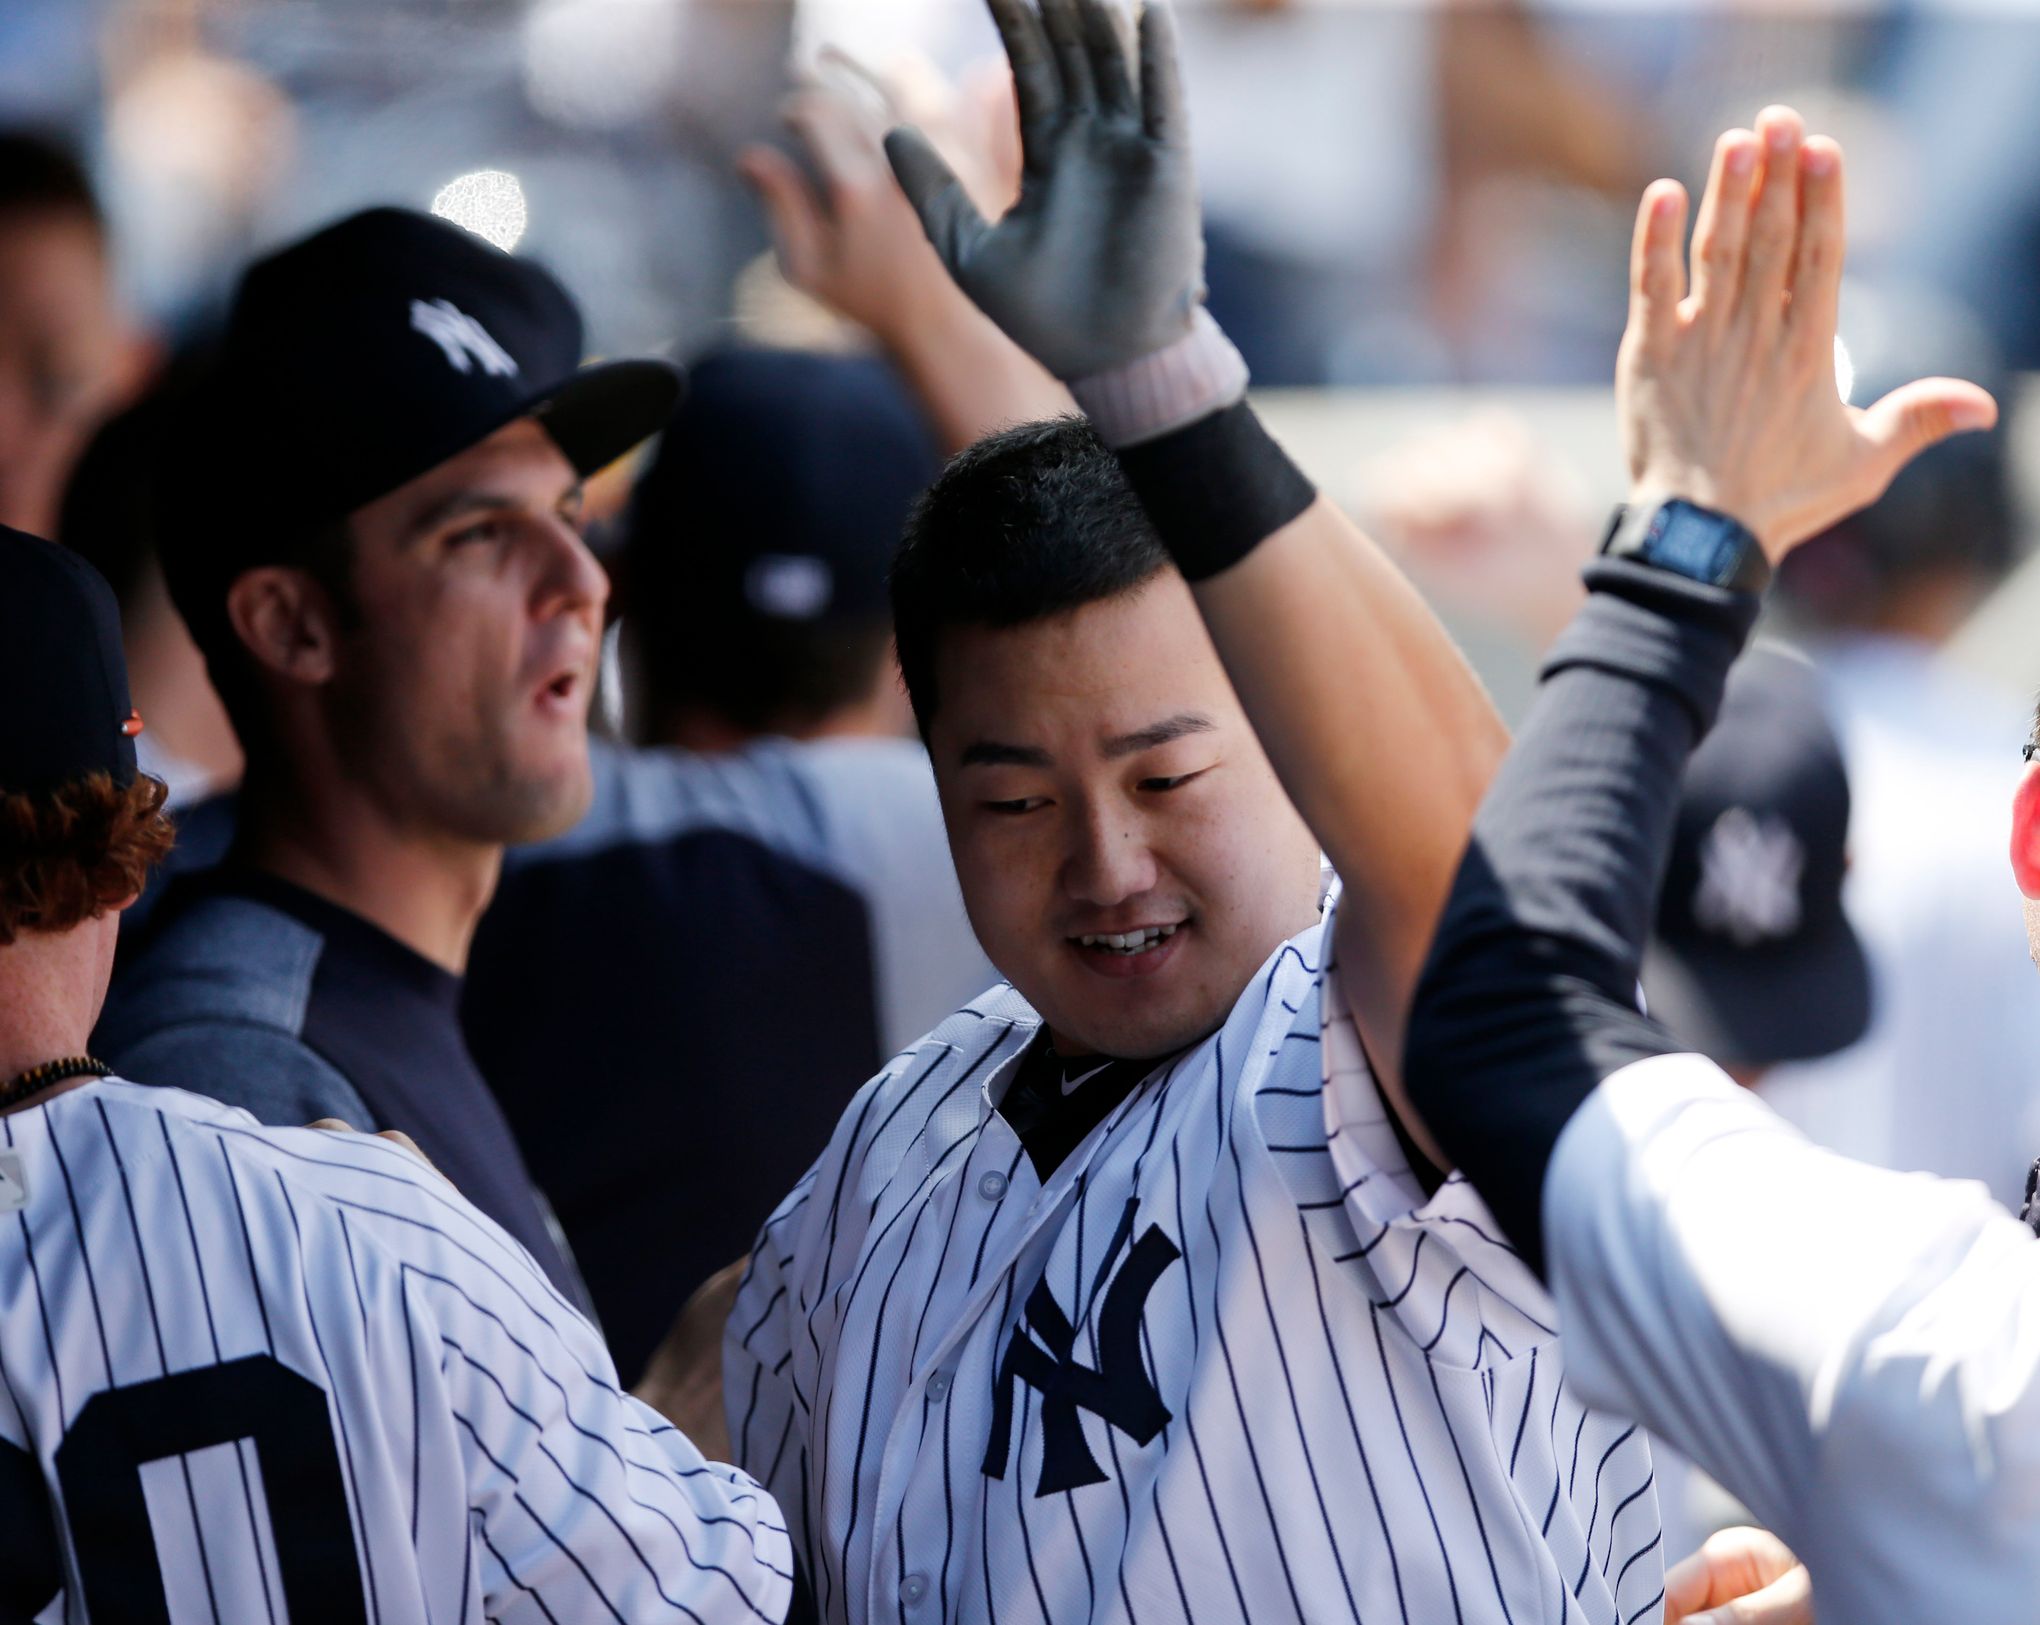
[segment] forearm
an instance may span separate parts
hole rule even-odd
[[[1378,1073],[1398,1071],[1402,1028],[1425,953],[1483,795],[1507,747],[1507,731],[1475,675],[1419,594],[1376,546],[1330,500],[1324,498],[1230,569],[1197,584],[1196,595],[1214,642],[1279,776],[1343,878],[1339,949],[1351,998]]]
[[[1716,713],[1726,675],[1754,620],[1754,599],[1683,580],[1643,565],[1603,562],[1588,572],[1595,592],[1553,652],[1543,691],[1478,815],[1416,994],[1407,1036],[1402,1079],[1410,1106],[1449,1157],[1474,1181],[1532,1265],[1543,1266],[1540,1199],[1554,1145],[1566,1123],[1602,1079],[1629,1063],[1679,1047],[1635,1009],[1635,987],[1672,831],[1684,765]]]
[[[1072,413],[1076,409],[1068,390],[999,330],[943,275],[941,284],[912,302],[912,316],[879,335],[888,355],[909,384],[945,456],[955,455],[1000,428]]]

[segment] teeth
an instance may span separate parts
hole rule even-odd
[[[1129,954],[1146,951],[1174,934],[1178,925],[1159,926],[1127,933],[1086,934],[1077,939],[1082,946]]]

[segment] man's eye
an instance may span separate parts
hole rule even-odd
[[[1201,776],[1204,770],[1171,777],[1160,777],[1144,779],[1139,782],[1138,788],[1143,791],[1165,792],[1175,790]]]
[[[492,543],[501,539],[506,529],[502,521],[495,519],[488,519],[465,526],[449,534],[448,545],[457,547],[474,543]]]
[[[983,804],[992,813],[1007,816],[1014,816],[1030,812],[1047,805],[1049,801],[1044,797],[1031,797],[1000,801],[989,801]]]

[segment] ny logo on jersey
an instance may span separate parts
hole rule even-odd
[[[411,328],[438,343],[449,364],[462,374],[470,374],[477,364],[490,376],[512,377],[520,371],[516,362],[476,319],[443,298],[429,301],[414,299],[410,306]]]
[[[1010,1455],[1015,1385],[1022,1382],[1042,1394],[1043,1461],[1035,1495],[1044,1496],[1108,1480],[1085,1440],[1079,1410],[1088,1411],[1145,1447],[1172,1418],[1144,1367],[1140,1341],[1141,1323],[1152,1288],[1181,1251],[1158,1227],[1151,1226],[1131,1248],[1106,1292],[1097,1325],[1098,1370],[1080,1364],[1075,1355],[1076,1329],[1055,1300],[1045,1278],[1036,1285],[1025,1306],[1025,1324],[1014,1328],[998,1372],[991,1436],[982,1470],[987,1477],[1004,1479]],[[1109,1261],[1130,1233],[1136,1201],[1129,1199]]]

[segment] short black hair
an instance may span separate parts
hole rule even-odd
[[[1011,629],[1133,591],[1170,565],[1168,554],[1117,460],[1085,419],[1062,417],[997,432],[956,457],[916,506],[896,555],[890,579],[897,656],[920,730],[926,738],[939,702],[934,672],[937,640],[944,629],[963,626]]]
[[[80,160],[70,148],[47,134],[24,128],[0,128],[0,216],[29,211],[75,212],[85,218],[97,232],[104,233],[104,217],[94,189]]]

